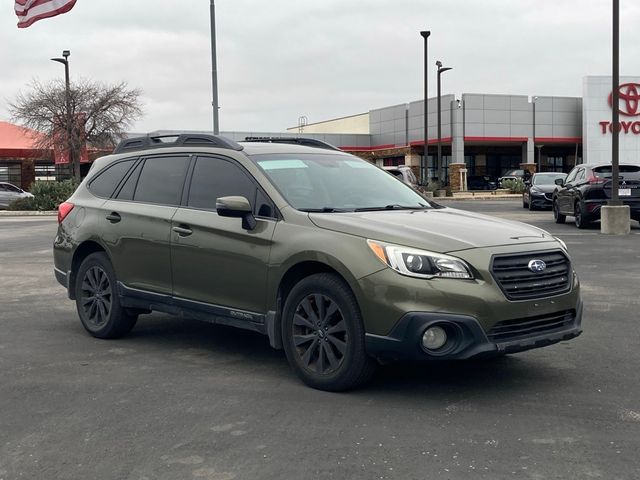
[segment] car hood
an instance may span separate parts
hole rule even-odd
[[[535,189],[538,191],[545,193],[551,193],[556,189],[557,185],[553,184],[554,185],[532,185],[531,189]]]
[[[474,248],[504,245],[509,245],[555,241],[551,235],[538,228],[523,223],[504,220],[451,208],[440,208],[424,210],[398,210],[367,212],[331,213],[310,213],[309,218],[316,225],[321,228],[371,239],[443,253]]]

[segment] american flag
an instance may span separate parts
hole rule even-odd
[[[18,17],[18,28],[24,28],[28,27],[38,20],[51,17],[68,12],[72,9],[77,0],[15,0],[15,12]]]

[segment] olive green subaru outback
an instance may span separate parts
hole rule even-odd
[[[283,349],[293,370],[308,386],[339,392],[366,382],[378,361],[464,359],[523,351],[573,338],[581,333],[582,304],[578,281],[564,243],[539,228],[439,206],[383,170],[321,142],[305,139],[250,139],[240,144],[219,136],[182,134],[171,137],[148,136],[123,140],[112,155],[98,159],[74,195],[59,207],[59,229],[54,243],[55,275],[76,304],[81,323],[91,335],[101,338],[121,337],[133,328],[139,315],[159,311],[255,331],[267,335],[272,348]]]

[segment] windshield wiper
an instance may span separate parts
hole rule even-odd
[[[353,211],[357,212],[372,211],[395,210],[420,210],[432,208],[426,205],[421,204],[417,206],[406,206],[398,204],[389,204],[389,205],[377,207],[371,207],[357,208]]]
[[[328,207],[323,207],[321,208],[303,208],[297,209],[300,211],[310,213],[341,213],[354,211],[340,208]]]

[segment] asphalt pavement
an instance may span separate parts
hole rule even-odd
[[[27,479],[137,480],[317,479],[585,479],[640,479],[640,227],[634,222],[632,234],[624,237],[601,236],[597,227],[580,232],[573,225],[554,225],[550,212],[529,212],[513,201],[445,201],[446,205],[535,224],[566,240],[581,280],[585,303],[584,334],[572,341],[495,360],[437,364],[398,364],[383,366],[370,385],[342,395],[316,391],[301,384],[288,368],[283,352],[271,350],[266,338],[254,333],[156,314],[142,316],[131,335],[121,340],[97,340],[84,333],[73,306],[53,277],[51,245],[56,227],[55,218],[0,218],[0,480]]]

